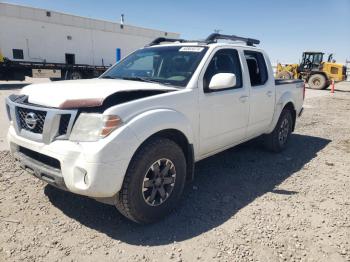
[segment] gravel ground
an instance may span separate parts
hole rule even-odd
[[[174,213],[159,223],[145,226],[136,225],[121,216],[114,207],[98,203],[93,200],[56,189],[30,176],[19,169],[7,151],[1,151],[0,157],[0,261],[278,261],[350,261],[350,121],[350,88],[346,87],[331,95],[326,91],[321,95],[310,95],[306,102],[304,115],[300,120],[287,150],[280,154],[267,153],[260,145],[259,141],[250,142],[199,162],[196,166],[196,177],[194,183],[187,186],[181,205]]]

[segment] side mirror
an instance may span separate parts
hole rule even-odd
[[[237,86],[236,85],[236,75],[232,73],[218,73],[213,76],[210,82],[209,87],[210,90],[217,90],[229,88]]]

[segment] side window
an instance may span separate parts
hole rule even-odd
[[[21,49],[14,49],[12,50],[13,52],[13,59],[24,59],[24,57],[23,50]]]
[[[251,51],[244,51],[245,57],[247,62],[250,78],[251,86],[256,86],[263,85],[267,82],[268,78],[268,75],[266,63],[263,54],[259,52]]]
[[[222,73],[232,73],[236,75],[236,85],[230,88],[242,88],[242,72],[240,64],[239,57],[237,50],[231,49],[222,49],[217,51],[208,66],[204,75],[203,82],[204,91],[209,92],[209,85],[210,81],[215,74]]]

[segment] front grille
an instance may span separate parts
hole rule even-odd
[[[39,153],[23,147],[19,146],[18,151],[26,156],[30,158],[46,165],[57,169],[61,169],[61,166],[59,160],[56,159]]]
[[[63,135],[67,134],[69,124],[71,116],[70,114],[64,114],[62,115],[61,115],[59,127],[59,131],[58,133],[59,135]]]
[[[72,127],[77,114],[78,110],[68,109],[70,110],[49,107],[45,107],[28,103],[19,97],[10,97],[6,99],[7,109],[9,112],[9,117],[13,116],[13,126],[17,135],[24,137],[31,140],[48,144],[55,140],[65,140],[69,138]]]
[[[38,110],[31,109],[19,107],[17,109],[17,114],[19,122],[20,128],[35,133],[42,134],[45,120],[47,112]],[[29,126],[27,122],[26,124],[26,118],[28,114],[33,114],[35,115],[37,120],[35,126],[34,124],[30,125]]]

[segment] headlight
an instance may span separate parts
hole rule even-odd
[[[113,131],[122,125],[122,121],[119,116],[113,115],[108,115],[108,116],[100,114],[92,113],[81,113],[73,127],[69,140],[73,141],[90,142],[96,141],[109,135]]]

